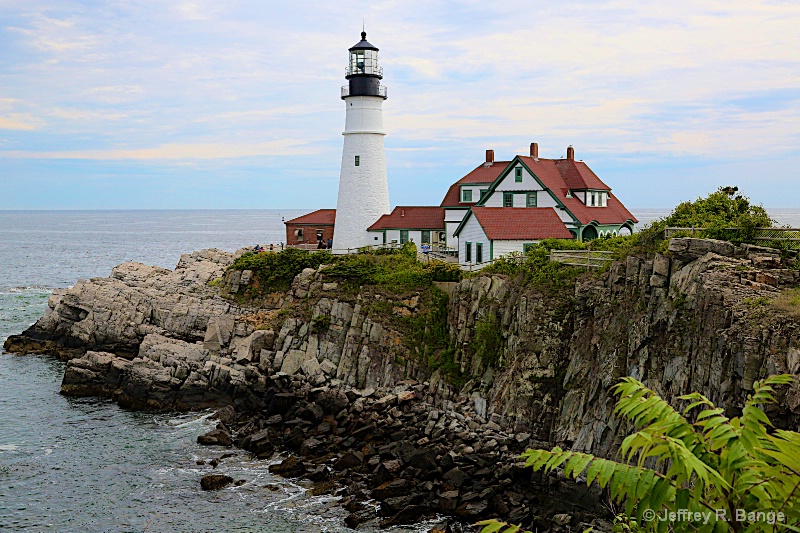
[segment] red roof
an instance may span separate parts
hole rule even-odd
[[[285,224],[302,225],[334,225],[335,221],[336,211],[335,209],[321,209],[284,222]]]
[[[491,240],[539,240],[547,238],[558,238],[571,239],[573,236],[553,208],[471,207],[472,214],[478,221],[487,237]]]
[[[585,163],[571,160],[535,159],[521,155],[519,159],[524,162],[542,183],[547,188],[553,193],[582,224],[588,224],[594,220],[599,224],[621,224],[629,220],[639,222],[610,191],[608,187],[591,171]],[[608,191],[607,207],[587,207],[582,201],[575,197],[567,198],[566,194],[569,189],[586,189],[584,188],[596,189]]]
[[[466,184],[491,184],[507,166],[510,161],[496,161],[490,164],[483,163],[452,185],[446,194],[440,205],[442,207],[469,207],[479,200],[476,197],[473,202],[461,202],[459,185]]]
[[[603,183],[584,162],[570,159],[564,159],[562,160],[552,160],[569,188],[573,190],[587,189],[606,190],[610,190],[610,187]]]
[[[376,231],[388,229],[406,229],[445,230],[444,216],[445,212],[443,208],[435,206],[396,206],[391,214],[381,216],[375,223],[368,228],[368,231]]]

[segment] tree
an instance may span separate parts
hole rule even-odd
[[[625,378],[612,389],[620,397],[614,411],[641,429],[623,439],[620,451],[622,461],[607,460],[588,454],[562,450],[556,447],[551,450],[529,450],[522,454],[528,466],[546,473],[562,468],[565,476],[575,478],[584,475],[588,486],[594,483],[608,490],[613,501],[625,506],[627,526],[647,531],[753,532],[786,529],[800,532],[800,433],[782,430],[767,431],[773,426],[763,409],[764,404],[775,403],[773,386],[788,384],[793,380],[790,375],[778,375],[754,384],[754,392],[748,398],[740,417],[726,418],[722,410],[698,392],[679,397],[690,404],[681,413],[640,382],[630,377]],[[517,533],[521,528],[494,520],[477,523],[485,526],[481,533]]]
[[[752,204],[749,198],[738,193],[738,187],[732,186],[724,186],[704,198],[699,198],[693,202],[683,202],[676,207],[670,215],[652,224],[649,232],[656,234],[663,234],[664,227],[683,227],[704,228],[703,236],[710,238],[726,239],[735,242],[749,242],[753,240],[755,227],[771,227],[774,222],[762,206]],[[725,228],[741,228],[741,231],[731,232]]]

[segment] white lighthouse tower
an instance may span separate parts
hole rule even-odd
[[[382,113],[382,105],[386,97],[386,87],[381,85],[382,70],[378,62],[378,48],[366,41],[366,32],[361,32],[361,41],[349,49],[349,62],[346,72],[347,85],[342,87],[341,97],[346,104],[346,119],[336,213],[334,243],[334,250],[356,248],[372,244],[366,229],[383,215],[390,213],[390,207],[384,147],[384,135]]]

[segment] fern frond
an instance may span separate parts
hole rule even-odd
[[[472,524],[474,526],[484,526],[479,533],[533,533],[530,531],[521,531],[521,526],[495,520],[485,520]]]

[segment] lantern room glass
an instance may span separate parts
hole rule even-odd
[[[347,71],[347,75],[352,75],[361,74],[381,76],[382,72],[378,64],[378,52],[374,50],[362,49],[359,49],[350,51],[350,63]]]

